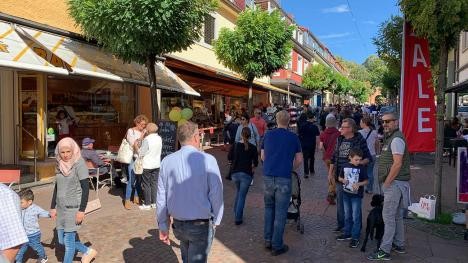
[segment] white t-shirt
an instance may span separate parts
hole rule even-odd
[[[397,137],[393,139],[390,146],[391,148],[392,154],[394,154],[403,155],[405,151],[405,144],[404,140],[398,137]]]
[[[367,140],[366,141],[371,156],[375,156],[376,154],[375,143],[377,139],[378,141],[378,132],[374,130],[368,129],[362,129],[358,131],[363,137],[365,140],[367,138]],[[371,132],[371,133],[368,138],[366,137],[368,136],[369,132]]]
[[[128,142],[133,147],[134,143],[135,145],[136,140],[141,138],[142,132],[139,131],[132,128],[128,129],[126,137]]]

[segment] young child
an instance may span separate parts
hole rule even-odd
[[[344,189],[343,197],[345,216],[345,222],[344,233],[336,238],[339,240],[351,240],[350,245],[351,248],[356,248],[359,244],[359,239],[361,230],[362,220],[361,209],[364,187],[368,183],[367,170],[365,166],[360,164],[363,157],[363,152],[359,149],[350,149],[349,156],[350,163],[346,164],[340,172],[338,180],[343,184],[343,191]]]
[[[29,245],[38,255],[38,259],[37,262],[44,263],[48,261],[44,248],[41,243],[41,234],[38,221],[38,217],[50,217],[49,212],[34,204],[33,205],[34,197],[33,191],[29,189],[26,189],[19,192],[19,194],[21,201],[21,209],[22,207],[21,215],[24,228],[26,232],[28,238],[28,242],[22,245],[16,257],[16,263],[23,263],[23,255],[27,250]]]

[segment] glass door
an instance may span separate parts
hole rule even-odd
[[[39,74],[19,74],[19,111],[20,115],[19,122],[19,155],[21,160],[33,160],[35,155],[37,159],[44,159],[44,153],[44,106],[43,77]]]

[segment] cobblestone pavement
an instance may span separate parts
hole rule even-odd
[[[274,258],[263,248],[263,201],[261,168],[257,169],[256,175],[247,197],[244,222],[242,226],[235,226],[232,209],[235,190],[232,182],[224,181],[225,214],[221,225],[216,231],[215,239],[209,258],[209,262],[351,262],[366,262],[366,253],[348,247],[348,243],[335,241],[335,234],[331,232],[335,225],[335,207],[327,204],[325,200],[326,192],[326,172],[319,156],[316,157],[316,175],[302,181],[302,196],[301,217],[305,227],[305,234],[300,234],[292,223],[287,225],[285,232],[285,243],[290,246],[290,252]],[[84,224],[79,233],[82,241],[92,245],[99,253],[95,262],[181,262],[178,241],[171,234],[171,246],[167,246],[159,242],[154,210],[141,212],[135,205],[129,212],[123,209],[120,196],[122,189],[111,189],[105,188],[100,191],[102,209],[87,216]],[[468,262],[468,243],[458,240],[446,240],[433,236],[427,231],[422,231],[412,227],[407,227],[407,255],[392,255],[395,262]],[[62,248],[54,249],[53,233],[54,223],[49,219],[40,219],[43,236],[43,242],[46,246],[46,252],[49,257],[49,262],[58,262],[62,257]],[[415,171],[412,184],[416,184],[416,194],[430,190],[430,181],[426,178],[433,166],[427,165],[418,165]],[[53,188],[49,185],[34,189],[37,204],[48,209]],[[208,151],[216,156],[223,174],[227,171],[226,153],[216,149]],[[363,201],[363,222],[369,210],[370,196],[366,196]],[[369,252],[375,248],[375,243],[369,242],[367,248]],[[31,253],[28,262],[35,262]],[[419,189],[423,186],[429,189]],[[79,261],[79,255],[74,259]]]

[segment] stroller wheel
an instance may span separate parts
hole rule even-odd
[[[300,230],[299,230],[301,234],[304,234],[304,226],[302,223],[300,226]]]

